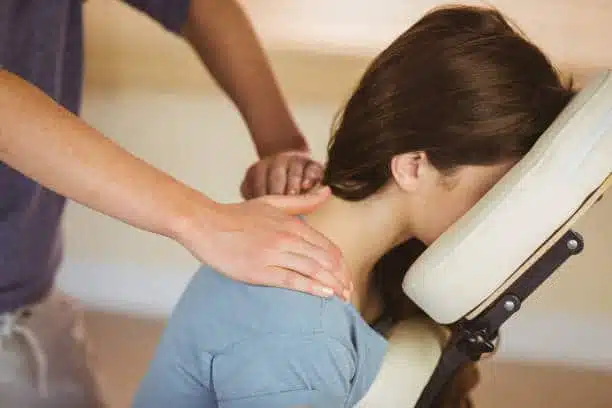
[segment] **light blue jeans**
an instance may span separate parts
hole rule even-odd
[[[0,314],[0,408],[105,408],[96,380],[90,369],[81,313],[72,302],[58,294],[54,294],[37,305],[9,313]]]

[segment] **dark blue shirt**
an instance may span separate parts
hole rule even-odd
[[[364,397],[379,371],[387,346],[386,340],[366,323],[352,305],[335,298],[325,299],[286,289],[256,286],[232,280],[207,267],[202,267],[194,276],[174,310],[153,359],[136,395],[132,408],[279,408],[294,407],[325,408],[351,408]]]
[[[83,70],[83,0],[0,0],[0,66],[16,74],[38,87],[60,104],[77,115],[80,107]],[[66,200],[0,162],[0,313],[40,300],[51,288],[62,255],[61,246],[60,221]],[[189,0],[124,0],[128,3],[155,19],[168,30],[177,32],[186,20]]]

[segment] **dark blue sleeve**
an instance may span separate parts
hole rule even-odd
[[[356,365],[353,353],[343,344],[323,333],[313,334],[271,334],[262,338],[245,341],[214,357],[212,367],[212,382],[219,408],[282,408],[304,406],[311,408],[341,408],[345,406],[351,389],[351,383],[356,371]]]
[[[146,14],[158,22],[168,30],[175,33],[179,33],[187,18],[189,8],[190,0],[122,0],[126,3],[129,4],[140,11]]]

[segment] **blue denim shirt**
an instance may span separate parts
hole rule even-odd
[[[387,344],[386,340],[366,323],[352,306],[335,297],[327,299],[285,289],[249,285],[229,279],[208,267],[202,267],[194,276],[172,314],[154,357],[135,397],[133,408],[267,408],[305,406],[316,408],[352,407],[364,396],[379,371]]]

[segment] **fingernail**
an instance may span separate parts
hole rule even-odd
[[[334,290],[328,287],[318,286],[317,288],[316,286],[316,291],[321,295],[325,297],[330,297],[334,295]]]

